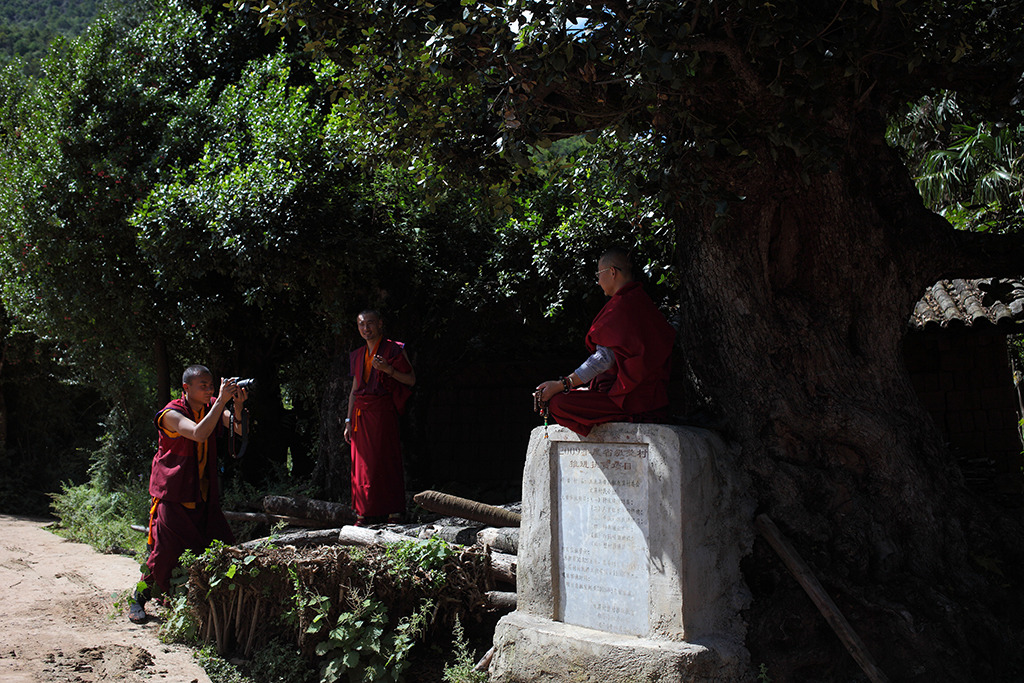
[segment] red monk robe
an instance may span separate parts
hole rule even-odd
[[[169,591],[171,575],[185,549],[200,553],[215,539],[231,544],[235,539],[220,507],[219,495],[217,439],[225,430],[220,423],[206,442],[198,443],[174,432],[167,431],[161,423],[165,413],[173,410],[199,423],[209,407],[196,416],[186,400],[180,397],[168,403],[153,419],[158,429],[158,450],[152,463],[149,491],[153,499],[150,522],[150,539],[151,551],[147,560],[147,572],[142,579],[151,587],[155,586],[164,592]]]
[[[549,404],[551,416],[557,422],[586,437],[594,425],[607,422],[651,422],[664,419],[667,414],[670,358],[676,332],[637,282],[628,282],[613,295],[594,319],[586,338],[587,348],[592,354],[598,345],[610,348],[615,355],[615,366],[592,381],[589,390],[555,394]]]
[[[370,366],[366,359],[368,350],[365,345],[350,354],[350,371],[355,383],[353,392],[351,454],[352,507],[361,517],[375,517],[405,512],[404,476],[399,434],[399,419],[411,394],[409,387]],[[368,356],[380,355],[399,372],[409,373],[412,369],[403,352],[404,344],[383,338],[377,349]]]

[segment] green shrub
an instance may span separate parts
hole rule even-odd
[[[217,655],[213,647],[205,647],[195,652],[196,660],[209,677],[212,683],[256,683],[247,676],[236,666]]]
[[[453,629],[453,646],[455,650],[455,661],[451,664],[447,664],[444,669],[443,682],[448,683],[486,683],[489,677],[487,671],[476,671],[474,658],[471,652],[460,620],[457,617]]]
[[[150,500],[146,484],[141,483],[129,484],[112,491],[105,490],[93,480],[80,486],[62,485],[62,492],[53,494],[51,508],[59,521],[54,531],[67,538],[86,543],[103,553],[119,553],[133,556],[140,561],[144,558],[146,549],[146,535],[131,529],[131,525],[143,523],[148,519]]]
[[[345,673],[350,683],[376,683],[382,681],[397,683],[410,663],[408,655],[425,626],[433,606],[432,602],[426,600],[414,614],[402,619],[394,629],[388,630],[387,606],[372,598],[365,598],[353,611],[340,613],[334,628],[329,631],[328,638],[317,645],[316,654],[327,659],[321,671],[321,682],[326,683],[337,683]],[[318,615],[307,630],[311,633],[317,633],[326,625],[324,613]]]
[[[101,490],[114,490],[122,486],[132,486],[137,482],[147,478],[156,443],[156,433],[151,421],[140,419],[139,415],[130,418],[121,407],[115,407],[108,414],[103,424],[104,432],[99,440],[100,445],[91,455],[91,464],[89,470],[91,478]],[[145,401],[138,401],[142,406]]]

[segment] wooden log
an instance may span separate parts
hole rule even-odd
[[[504,591],[488,591],[484,593],[488,604],[494,607],[510,610],[515,610],[517,606],[517,593]]]
[[[262,524],[272,525],[279,522],[283,522],[288,525],[315,528],[329,528],[333,524],[320,520],[302,518],[266,513],[240,512],[224,510],[223,513],[226,519],[230,521],[263,523]],[[333,525],[336,529],[338,525]]]
[[[767,515],[761,514],[755,518],[755,526],[779,555],[791,573],[815,604],[822,615],[872,683],[886,683],[888,679],[875,663],[863,642],[825,590],[816,577],[790,543]]]
[[[481,529],[481,526],[440,526],[432,525],[424,528],[420,533],[423,536],[428,538],[433,537],[438,537],[451,544],[466,546],[474,545],[477,541],[478,534]]]
[[[339,543],[345,545],[358,545],[362,546],[383,545],[410,541],[424,544],[426,540],[400,534],[384,529],[372,529],[364,527],[344,526],[339,531]]]
[[[278,546],[290,545],[297,546],[320,545],[335,545],[339,543],[339,528],[331,529],[318,529],[256,539],[240,544],[238,548],[248,550],[255,549],[265,545]]]
[[[474,667],[473,671],[488,671],[495,652],[496,646],[492,646],[483,657]]]
[[[521,515],[502,508],[431,490],[427,490],[414,495],[413,500],[424,509],[446,515],[458,517],[497,527],[515,527],[520,525]]]
[[[334,502],[307,498],[299,496],[293,497],[270,495],[262,497],[261,504],[265,512],[272,514],[329,522],[333,527],[338,527],[355,522],[357,518],[356,513],[349,506]]]
[[[490,559],[490,572],[497,578],[507,583],[514,585],[516,584],[517,556],[496,552],[489,553]]]
[[[425,544],[425,540],[402,535],[383,529],[374,530],[362,527],[346,526],[341,529],[339,535],[339,543],[346,545],[384,545],[398,542],[411,541]],[[502,553],[489,552],[490,572],[495,578],[515,586],[517,560],[516,556]]]
[[[490,527],[480,530],[477,534],[477,543],[484,546],[488,546],[498,551],[511,554],[517,554],[518,550],[519,529],[506,527],[501,528]]]

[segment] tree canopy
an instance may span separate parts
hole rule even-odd
[[[98,20],[81,39],[56,41],[37,78],[10,66],[0,80],[3,111],[0,211],[8,228],[0,239],[3,294],[13,333],[33,333],[47,354],[71,371],[76,382],[97,388],[115,409],[107,429],[129,431],[120,447],[102,449],[104,477],[115,482],[146,466],[149,423],[150,410],[177,385],[176,372],[187,362],[207,362],[216,371],[258,377],[262,388],[252,405],[268,430],[250,452],[282,463],[288,448],[305,473],[318,454],[339,449],[329,436],[335,419],[320,405],[326,398],[324,366],[348,351],[355,313],[369,305],[384,307],[425,358],[421,373],[429,385],[432,365],[443,364],[442,347],[464,342],[470,356],[486,346],[503,346],[517,354],[544,340],[545,315],[557,311],[583,322],[597,302],[573,296],[589,283],[590,266],[560,246],[585,247],[571,202],[586,202],[586,221],[627,215],[630,210],[611,190],[615,171],[596,158],[573,172],[569,159],[586,151],[573,146],[548,155],[545,173],[519,180],[523,192],[487,198],[470,186],[457,189],[424,179],[421,168],[375,159],[368,149],[377,129],[322,92],[334,72],[311,65],[291,41],[261,35],[254,17],[167,1],[148,15],[118,14]],[[480,329],[466,313],[485,308],[495,320],[540,321],[528,339],[513,340],[498,327]],[[296,425],[288,410],[305,414]],[[543,241],[535,264],[532,250]]]

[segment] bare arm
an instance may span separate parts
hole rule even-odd
[[[410,368],[409,372],[402,372],[397,370],[394,366],[390,364],[381,356],[375,356],[372,362],[374,368],[388,375],[397,381],[410,387],[415,385],[416,378],[414,370],[405,351],[403,349],[402,356]]]
[[[175,432],[191,440],[198,442],[204,442],[212,435],[218,420],[222,419],[224,407],[237,391],[232,379],[224,379],[221,384],[219,395],[204,417],[197,423],[186,416],[175,411],[168,411],[163,414],[161,421],[161,426],[168,431]]]

